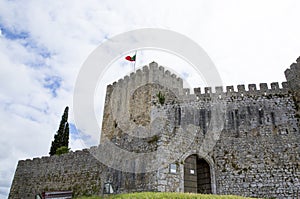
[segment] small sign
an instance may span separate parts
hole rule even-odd
[[[50,192],[43,192],[42,195],[38,194],[34,197],[37,199],[51,199],[49,198],[54,199],[72,199],[72,191],[50,191],[52,192],[48,191]]]
[[[103,193],[106,194],[113,194],[114,192],[113,188],[111,184],[112,183],[106,183],[105,182],[104,187]]]
[[[195,170],[191,169],[190,172],[190,174],[195,174]]]
[[[171,164],[169,165],[170,167],[170,173],[171,173],[175,174],[177,171],[177,165],[175,164]]]

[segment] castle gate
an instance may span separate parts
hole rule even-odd
[[[197,155],[193,154],[193,155],[188,156],[185,161],[184,168],[184,192],[203,193],[208,194],[212,193],[211,186],[211,182],[210,167],[208,163],[203,159],[199,158]]]

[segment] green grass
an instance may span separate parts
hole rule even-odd
[[[139,192],[141,193],[136,193],[120,194],[102,197],[98,196],[84,197],[80,197],[77,199],[99,199],[103,198],[108,199],[170,199],[168,198],[175,199],[247,199],[246,197],[227,195],[213,195],[203,194],[183,193],[171,193],[153,192]]]

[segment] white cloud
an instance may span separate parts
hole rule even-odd
[[[74,123],[72,108],[72,97],[74,86],[78,72],[85,59],[103,40],[123,32],[138,28],[153,27],[171,29],[187,36],[199,43],[213,60],[219,71],[225,85],[233,84],[284,81],[284,71],[300,54],[300,45],[299,41],[300,29],[297,25],[300,17],[299,8],[300,4],[297,0],[277,1],[260,1],[256,0],[240,1],[231,0],[225,1],[218,0],[212,1],[154,1],[100,1],[94,0],[84,1],[29,1],[25,2],[0,0],[0,83],[1,87],[0,100],[0,119],[1,123],[0,158],[1,163],[0,172],[0,197],[6,197],[15,169],[18,160],[48,154],[51,140],[58,127],[59,121],[63,110],[66,105],[70,105],[70,121]],[[161,65],[171,67],[179,73],[189,72],[188,80],[193,86],[199,78],[193,75],[190,68],[186,71],[170,57],[164,56],[155,58],[161,54],[157,53],[147,53],[140,65],[145,65],[153,59]],[[58,77],[62,80],[56,97],[52,96],[51,90],[43,86],[46,77]],[[78,149],[85,145],[86,140],[76,137],[71,137],[70,142],[71,149]],[[123,73],[116,73],[112,72],[106,76],[105,83],[110,83],[115,79],[127,74],[131,69],[123,69]],[[26,38],[8,39],[6,30],[15,35],[23,33],[29,34]],[[94,139],[98,140],[99,136],[94,135]],[[96,109],[101,111],[100,106]]]

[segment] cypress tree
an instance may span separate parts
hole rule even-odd
[[[69,125],[67,121],[68,119],[68,109],[69,111],[68,105],[65,109],[63,114],[61,120],[58,131],[56,133],[54,136],[54,141],[52,141],[52,142],[49,154],[51,156],[56,154],[57,149],[64,146],[68,148],[69,140]]]
[[[63,144],[62,142],[63,145],[61,146],[66,146],[68,149],[69,141],[69,124],[70,123],[66,122],[65,129],[63,133]]]

